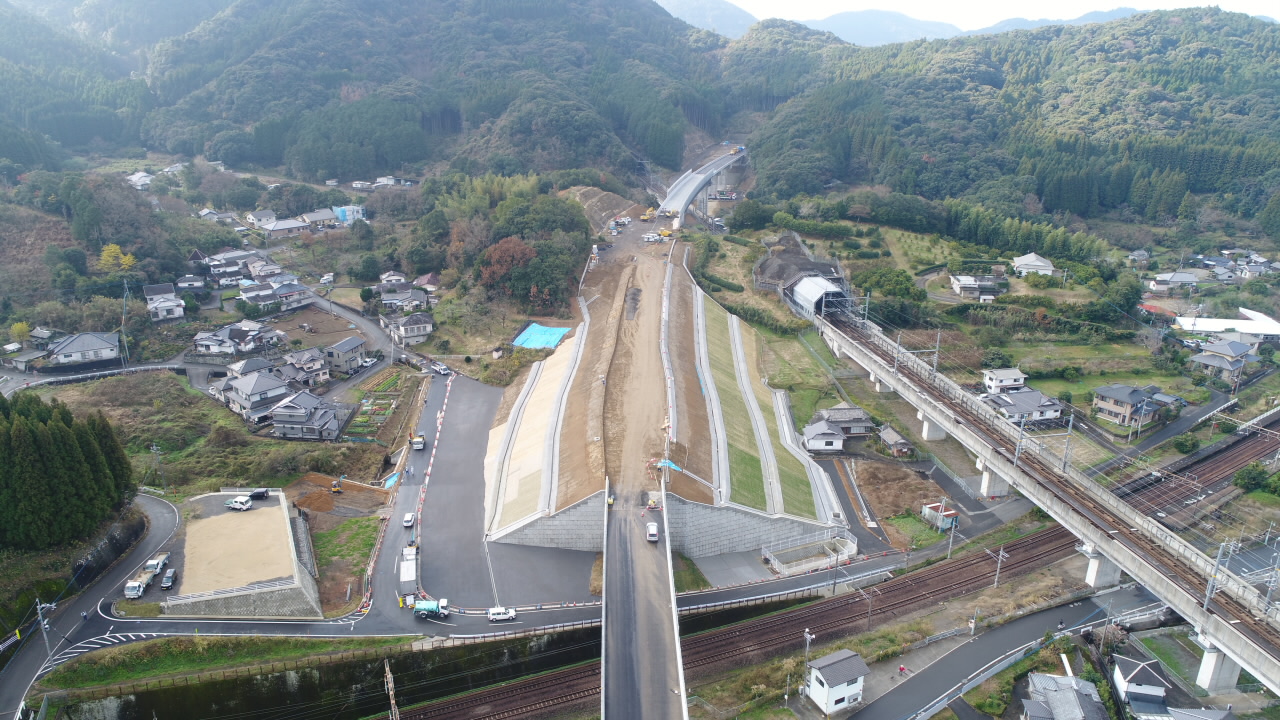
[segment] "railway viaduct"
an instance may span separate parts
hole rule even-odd
[[[714,176],[734,163],[742,160],[746,157],[745,153],[724,155],[695,170],[688,171],[674,182],[667,192],[666,198],[661,204],[659,210],[677,213],[680,225],[683,224],[684,214],[698,193]]]
[[[1105,490],[1052,451],[1019,434],[1019,430],[950,379],[885,336],[877,325],[842,312],[827,312],[814,317],[816,327],[835,355],[851,359],[865,369],[879,392],[896,392],[916,408],[925,440],[939,440],[950,434],[977,456],[977,468],[983,472],[983,493],[1000,495],[1010,484],[1081,539],[1080,549],[1089,559],[1087,581],[1096,588],[1117,584],[1122,569],[1156,595],[1195,627],[1205,651],[1196,682],[1211,692],[1233,687],[1243,666],[1274,692],[1280,691],[1279,632],[1273,612],[1259,590],[1210,559],[1181,538]]]

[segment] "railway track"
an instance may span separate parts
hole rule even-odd
[[[930,395],[934,401],[954,413],[956,422],[961,423],[1008,460],[1018,457],[1017,467],[1034,481],[1071,508],[1089,523],[1121,544],[1196,600],[1204,595],[1207,579],[1159,543],[1130,527],[1128,522],[1088,493],[1078,488],[1056,468],[1050,467],[1044,459],[1034,452],[1017,454],[1016,443],[989,423],[988,419],[974,412],[963,403],[954,403],[940,393],[931,380],[920,375],[909,362],[897,364],[898,374],[909,377],[921,391]],[[1218,593],[1207,605],[1208,610],[1222,616],[1272,656],[1276,655],[1280,632],[1252,614],[1246,606],[1226,593]],[[888,366],[894,366],[893,357],[862,329],[845,319],[828,317],[828,321],[851,339],[866,338],[858,344],[867,352],[876,356]]]
[[[858,624],[867,622],[868,614],[864,600],[844,595],[784,613],[685,638],[681,643],[685,669],[710,668],[722,662],[740,662],[745,656],[780,650],[798,643],[802,628],[826,636],[855,630]],[[600,691],[599,662],[452,698],[400,713],[403,720],[494,720],[536,715],[597,696]],[[987,553],[973,553],[937,564],[878,585],[870,616],[872,620],[890,618],[932,603],[969,593],[991,584],[997,564]],[[1059,525],[1009,543],[1003,548],[1009,556],[1000,567],[1002,577],[1012,578],[1072,553],[1076,538]]]
[[[1229,485],[1235,473],[1249,463],[1275,453],[1280,447],[1280,437],[1264,432],[1258,432],[1171,475],[1152,476],[1148,474],[1117,488],[1116,494],[1144,514],[1164,513],[1172,515],[1206,496]],[[1267,430],[1280,431],[1280,419],[1263,426]]]

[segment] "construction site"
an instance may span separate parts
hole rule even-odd
[[[787,394],[766,385],[757,331],[728,312],[696,285],[688,269],[694,251],[687,243],[641,240],[663,228],[657,224],[622,227],[614,243],[599,252],[584,276],[572,328],[550,356],[532,367],[523,381],[510,387],[490,431],[486,460],[486,532],[493,541],[583,550],[601,549],[601,513],[618,487],[657,493],[665,476],[672,546],[691,557],[760,549],[765,542],[808,536],[843,523],[829,476],[806,454],[792,421]],[[608,210],[640,217],[647,214],[639,205],[620,212],[615,202]]]

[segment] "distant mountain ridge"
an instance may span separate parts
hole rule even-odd
[[[748,12],[726,0],[655,0],[673,16],[695,27],[716,32],[724,36],[735,39],[745,34],[748,28],[759,21]]]
[[[915,19],[897,11],[875,10],[849,11],[818,20],[803,21],[808,27],[831,32],[847,42],[864,47],[871,47],[923,39],[948,39],[954,37],[995,34],[1015,30],[1025,30],[1054,25],[1072,26],[1106,22],[1131,16],[1140,12],[1132,8],[1119,8],[1109,11],[1094,11],[1071,20],[1053,20],[1047,19],[1031,20],[1020,18],[1007,19],[989,27],[965,32],[953,24]]]

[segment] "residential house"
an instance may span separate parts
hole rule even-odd
[[[330,208],[321,208],[305,214],[299,217],[300,220],[308,224],[311,228],[316,230],[331,227],[335,227],[338,221],[336,214]]]
[[[177,163],[167,167],[160,171],[162,174],[171,175],[180,173],[186,165],[185,163]]]
[[[1027,375],[1017,368],[1001,368],[999,369],[988,369],[984,371],[983,379],[984,387],[988,393],[1002,393],[1020,390],[1024,388]]]
[[[315,300],[315,296],[304,286],[294,283],[274,287],[274,291],[282,311],[291,310],[311,304]]]
[[[924,520],[939,531],[946,531],[958,525],[959,514],[956,510],[946,507],[945,502],[940,503],[927,503],[922,506],[921,515]]]
[[[1140,249],[1129,253],[1127,259],[1130,264],[1136,266],[1144,266],[1151,260],[1151,254],[1146,250]]]
[[[149,190],[150,185],[154,178],[154,176],[143,171],[138,171],[128,176],[126,180],[135,190],[144,191]]]
[[[1239,248],[1234,248],[1230,249],[1224,249],[1220,251],[1223,256],[1233,260],[1239,257],[1247,257],[1250,253],[1250,251]]]
[[[371,190],[373,185],[373,184],[367,181],[355,181],[351,183],[352,189],[363,190]]]
[[[177,298],[177,291],[172,283],[164,283],[143,286],[143,293],[147,306],[147,311],[152,322],[176,319],[183,317],[185,313],[185,303]]]
[[[284,364],[278,367],[274,371],[277,376],[289,383],[312,387],[328,382],[330,378],[329,368],[326,362],[325,352],[320,348],[316,347],[297,351],[286,354],[282,357]]]
[[[350,336],[330,346],[325,349],[325,358],[328,365],[333,369],[349,374],[358,367],[365,356],[365,340],[357,336]]]
[[[270,412],[290,391],[285,381],[268,372],[259,372],[232,380],[226,384],[223,394],[229,408],[250,422],[261,423],[270,420]]]
[[[388,271],[382,273],[379,277],[380,283],[402,283],[406,282],[406,275],[398,271]]]
[[[229,354],[258,352],[279,344],[288,338],[285,334],[267,325],[246,319],[223,327],[215,331],[197,333],[193,342],[196,351],[211,354]]]
[[[1236,274],[1230,269],[1224,266],[1214,266],[1211,271],[1213,274],[1213,279],[1224,284],[1231,284],[1235,282],[1237,278]]]
[[[325,181],[325,185],[329,187],[336,187],[340,184],[338,179],[329,179]]]
[[[392,291],[385,291],[380,294],[380,301],[384,307],[405,310],[415,310],[429,306],[430,299],[426,291],[405,283],[395,283],[387,285],[407,286],[403,289]]]
[[[1025,388],[1021,391],[1000,393],[988,395],[983,401],[1011,422],[1050,420],[1060,418],[1066,408],[1064,404],[1055,398],[1051,398],[1036,390]]]
[[[1112,384],[1093,389],[1093,398],[1092,407],[1097,410],[1099,416],[1123,426],[1135,425],[1141,426],[1153,420],[1161,405],[1153,397],[1160,390],[1152,386],[1141,388],[1120,384]]]
[[[274,239],[284,237],[295,236],[310,228],[308,223],[292,219],[282,219],[267,223],[259,227],[266,235],[270,239]]]
[[[276,301],[275,292],[274,288],[268,283],[259,283],[248,280],[242,280],[239,282],[240,290],[240,298],[259,305],[265,305]]]
[[[331,208],[338,221],[345,226],[349,227],[357,220],[366,220],[365,208],[361,205],[348,205],[346,206],[336,206]]]
[[[424,342],[433,330],[434,320],[430,314],[417,312],[408,316],[398,317],[380,316],[380,325],[390,334],[394,343],[400,346],[406,346]]]
[[[262,229],[266,225],[275,222],[277,219],[276,214],[270,210],[255,210],[246,214],[244,221],[254,228]]]
[[[228,374],[231,379],[235,379],[273,368],[273,364],[269,361],[260,357],[250,357],[227,365]]]
[[[1247,333],[1258,337],[1264,342],[1280,342],[1280,322],[1262,313],[1244,308],[1238,308],[1239,315],[1246,319],[1209,318],[1181,316],[1175,319],[1178,329],[1197,334],[1215,334],[1232,331]]]
[[[199,249],[193,249],[185,261],[190,265],[195,266],[202,264],[208,264],[209,256]]]
[[[842,402],[834,407],[817,411],[803,430],[805,448],[810,451],[840,451],[843,447],[844,440],[850,437],[862,435],[870,435],[876,430],[869,414],[863,408]]]
[[[999,279],[993,275],[976,276],[966,275],[952,275],[951,280],[952,290],[962,298],[984,302],[990,302],[1006,290],[1001,287]]]
[[[434,293],[439,289],[440,281],[440,276],[438,272],[431,272],[416,278],[412,283],[430,293]]]
[[[1021,720],[1108,720],[1109,715],[1101,700],[1096,686],[1080,678],[1031,673],[1028,677],[1028,699],[1023,701]]]
[[[51,343],[64,333],[58,330],[37,326],[31,330],[30,335],[26,343],[29,348],[34,349],[47,349]]]
[[[1166,691],[1173,686],[1159,672],[1158,660],[1142,660],[1129,657],[1117,653],[1112,656],[1115,663],[1113,670],[1113,679],[1123,702],[1128,703],[1134,700],[1147,703],[1163,705]]]
[[[1029,273],[1033,273],[1051,276],[1055,274],[1055,269],[1053,263],[1046,258],[1035,253],[1030,253],[1013,259],[1012,264],[1016,274],[1021,277],[1025,277]]]
[[[301,391],[281,401],[271,408],[270,417],[273,423],[272,435],[288,439],[337,440],[343,424],[338,417],[336,407],[307,391]]]
[[[21,353],[11,358],[5,360],[5,365],[10,365],[20,372],[26,372],[36,361],[46,356],[46,350],[30,350]]]
[[[880,440],[884,443],[894,457],[900,457],[909,456],[914,453],[914,447],[899,433],[886,423],[880,430],[878,436]]]
[[[1233,341],[1224,341],[1201,346],[1200,354],[1192,356],[1189,360],[1198,369],[1211,377],[1234,383],[1240,378],[1247,365],[1257,362],[1261,357],[1252,353],[1253,347],[1244,343]]]
[[[266,260],[259,259],[248,263],[247,268],[251,276],[257,281],[262,282],[269,278],[280,274],[284,272],[283,268],[279,265]]]
[[[871,671],[859,654],[847,649],[843,649],[836,652],[814,660],[807,663],[807,696],[818,708],[825,715],[845,710],[862,701],[864,679]]]
[[[299,284],[299,280],[298,276],[286,272],[282,272],[265,278],[265,282],[277,289],[283,285],[294,284]]]
[[[21,351],[23,346],[21,342],[12,342],[4,345],[0,350],[5,354],[12,354]]]
[[[1245,264],[1238,267],[1238,273],[1241,278],[1246,280],[1264,276],[1271,273],[1270,266],[1265,264]]]
[[[392,176],[381,176],[376,179],[375,185],[380,184],[390,186],[413,186],[413,181]]]
[[[1148,287],[1153,293],[1167,294],[1183,288],[1195,289],[1198,280],[1195,274],[1187,272],[1158,273],[1153,280],[1148,281]]]
[[[119,334],[90,332],[71,335],[51,344],[48,348],[49,362],[54,365],[67,365],[102,361],[117,358],[119,353]]]
[[[810,452],[838,452],[843,450],[845,436],[836,425],[825,420],[812,421],[804,427],[802,432],[805,449]]]
[[[204,278],[193,275],[186,275],[176,280],[176,286],[178,291],[202,291],[205,287],[205,283]]]
[[[200,219],[212,222],[222,222],[234,224],[238,224],[240,219],[233,213],[216,211],[209,208],[204,208],[197,214]]]

